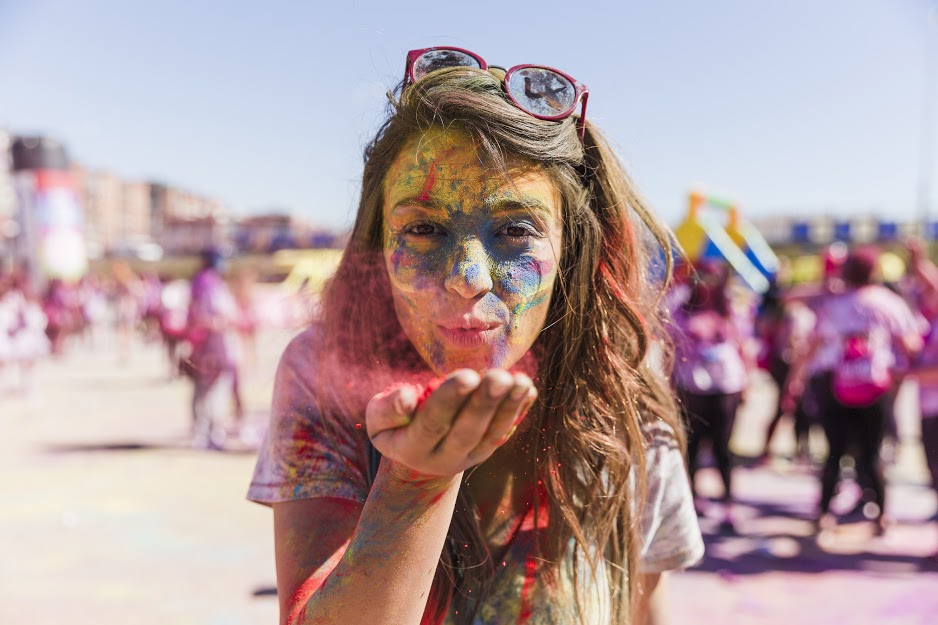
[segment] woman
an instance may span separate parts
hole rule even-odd
[[[696,493],[694,480],[698,465],[698,451],[702,442],[709,441],[723,483],[724,529],[733,530],[730,506],[732,499],[731,479],[732,463],[729,445],[736,414],[748,381],[744,359],[743,338],[734,318],[727,292],[728,269],[725,265],[709,261],[700,263],[688,298],[675,315],[675,329],[676,359],[673,380],[686,415],[688,430],[687,460],[692,492]]]
[[[662,335],[655,301],[664,285],[651,281],[650,249],[666,248],[666,235],[645,208],[600,134],[574,110],[587,97],[584,86],[548,68],[490,69],[478,55],[454,48],[410,52],[406,76],[389,118],[367,150],[360,205],[351,238],[335,276],[323,293],[321,321],[287,347],[278,372],[271,424],[248,497],[273,505],[281,623],[623,623],[644,609],[659,572],[695,563],[703,548],[689,496],[675,407],[662,376],[645,359],[652,337]]]
[[[238,381],[238,363],[237,344],[234,332],[237,319],[237,304],[222,276],[223,254],[214,247],[202,252],[202,267],[192,279],[186,325],[187,337],[191,345],[191,354],[184,366],[191,375],[194,383],[192,405],[192,447],[198,449],[223,450],[226,438],[221,422],[223,405],[233,398],[237,419],[240,425],[242,413]]]
[[[28,395],[33,391],[33,370],[36,361],[50,352],[50,342],[46,334],[47,318],[33,290],[28,274],[21,270],[14,270],[6,281],[6,286],[0,283],[0,332],[6,335],[0,339],[0,366],[4,358],[18,368],[19,381],[16,391]]]
[[[816,354],[823,351],[838,354],[817,384],[819,410],[829,450],[821,475],[821,494],[817,530],[831,529],[837,523],[829,508],[840,476],[841,459],[853,442],[856,449],[855,456],[858,481],[870,487],[874,506],[870,510],[876,534],[885,531],[885,482],[880,452],[893,386],[896,379],[896,353],[911,357],[922,348],[922,340],[915,317],[903,299],[888,289],[873,282],[879,252],[869,246],[849,252],[841,271],[845,290],[826,297],[819,306],[817,326],[806,353],[793,368],[787,388],[786,404],[791,405],[804,389],[805,370]]]

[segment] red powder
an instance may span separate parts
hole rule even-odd
[[[430,200],[430,194],[435,182],[436,168],[433,162],[431,162],[427,178],[421,194],[418,198],[418,201],[426,202]]]
[[[438,377],[428,382],[423,391],[419,396],[417,400],[417,410],[421,407],[430,395],[434,391],[442,385],[446,378],[444,377]]]

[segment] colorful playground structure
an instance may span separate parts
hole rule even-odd
[[[754,226],[743,219],[735,203],[694,191],[689,194],[689,205],[687,217],[675,230],[677,241],[690,261],[695,262],[708,259],[725,261],[748,286],[758,293],[763,293],[769,288],[770,280],[778,268],[778,258],[764,238]]]

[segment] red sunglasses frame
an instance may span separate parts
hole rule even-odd
[[[549,121],[559,121],[565,119],[574,113],[578,103],[582,107],[576,122],[580,139],[583,140],[585,135],[585,117],[589,92],[588,87],[567,74],[550,66],[531,64],[520,64],[512,67],[506,71],[502,83],[502,87],[509,100],[519,109],[538,119]],[[570,82],[575,87],[575,98],[568,111],[555,115],[543,115],[534,113],[521,106],[512,95],[507,86],[514,72],[527,68],[543,69],[556,73]],[[487,71],[490,65],[478,54],[462,48],[447,46],[438,46],[408,51],[405,69],[405,86],[417,82],[414,72],[415,63],[425,53],[438,50],[447,50],[462,53],[477,61],[481,70]]]

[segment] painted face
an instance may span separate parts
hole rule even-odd
[[[509,159],[510,179],[484,165],[468,134],[457,129],[433,130],[408,144],[395,159],[385,179],[384,251],[397,317],[410,340],[435,373],[442,375],[461,367],[481,370],[512,367],[528,352],[544,325],[557,272],[562,229],[560,194],[543,169],[523,159]]]

